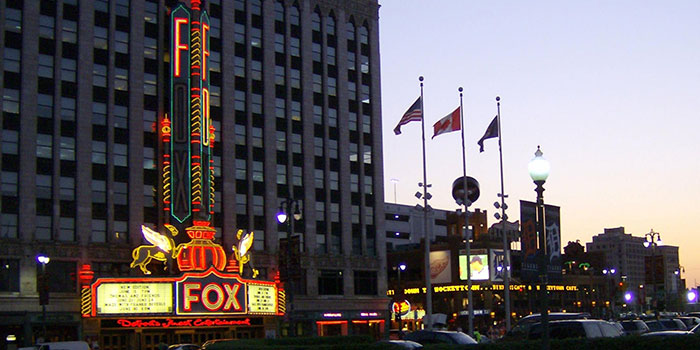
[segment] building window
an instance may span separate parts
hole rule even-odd
[[[73,43],[73,44],[77,43],[77,22],[63,19],[63,26],[62,41],[64,42]]]
[[[18,238],[18,213],[7,213],[3,212],[0,217],[0,238]]]
[[[3,154],[13,154],[18,155],[18,131],[14,130],[3,129],[2,132],[2,150],[1,148]],[[3,186],[5,183],[3,180]]]
[[[106,242],[106,221],[99,219],[92,219],[92,223],[91,242],[104,243]]]
[[[52,180],[52,175],[46,175],[36,174],[36,198],[49,199],[51,198]]]
[[[51,240],[52,216],[37,215],[35,223],[36,224],[35,239],[40,240]]]
[[[320,270],[318,280],[318,287],[319,295],[343,295],[343,275],[342,270]]]
[[[62,217],[61,216],[59,226],[60,224],[58,240],[60,241],[69,242],[75,241],[75,219],[71,217]]]
[[[377,271],[354,271],[354,286],[356,295],[378,295],[377,278]]]
[[[92,143],[92,162],[96,164],[106,164],[106,143],[101,141],[97,141],[93,140]]]
[[[19,292],[19,260],[11,259],[0,259],[0,292]]]
[[[76,283],[75,276],[77,271],[75,262],[69,261],[56,261],[53,258],[49,263],[45,265],[45,270],[48,277],[49,288],[50,292],[58,292],[62,293],[71,292],[76,292]],[[43,268],[41,264],[37,264],[37,276],[42,273]]]
[[[36,156],[40,158],[52,158],[52,135],[42,134],[37,134]]]
[[[21,32],[22,27],[21,23],[22,19],[22,11],[18,9],[10,8],[5,8],[5,29],[9,31]]]
[[[50,55],[40,54],[38,62],[38,76],[41,77],[52,79],[53,75],[54,57]]]
[[[19,114],[19,105],[20,105],[19,101],[20,97],[19,90],[5,88],[3,91],[3,112],[17,114]]]

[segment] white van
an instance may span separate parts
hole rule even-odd
[[[17,349],[20,350],[90,350],[88,343],[84,341],[65,341],[63,342],[53,342],[41,343],[36,345],[32,347],[28,347]]]

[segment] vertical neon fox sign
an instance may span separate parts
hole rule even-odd
[[[191,226],[194,221],[210,221],[214,206],[213,169],[212,153],[214,134],[209,111],[209,88],[210,22],[206,11],[201,10],[201,0],[191,0],[191,8],[180,2],[171,12],[171,60],[170,64],[171,84],[170,119],[163,122],[163,142],[165,147],[163,166],[163,207],[168,217],[166,221],[181,228]]]

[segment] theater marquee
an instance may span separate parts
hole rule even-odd
[[[212,268],[203,272],[187,273],[175,278],[99,278],[91,285],[90,290],[83,298],[83,317],[110,316],[135,316],[144,315],[197,317],[212,316],[279,315],[284,314],[284,292],[276,282],[244,279],[239,275],[226,273]]]

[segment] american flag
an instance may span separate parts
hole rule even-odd
[[[422,101],[420,96],[404,114],[398,124],[395,128],[394,131],[396,135],[402,134],[401,133],[400,127],[412,121],[421,121],[423,117],[422,108]]]

